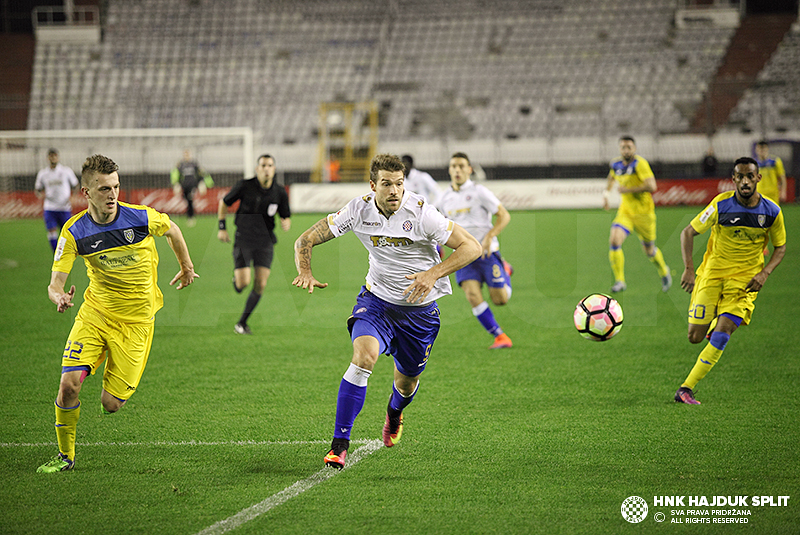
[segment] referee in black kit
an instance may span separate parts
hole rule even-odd
[[[226,217],[229,207],[237,201],[241,201],[235,217],[236,232],[233,249],[234,265],[233,285],[239,294],[251,283],[251,263],[255,273],[253,288],[247,299],[244,310],[233,330],[239,334],[252,334],[247,321],[260,300],[267,283],[273,258],[273,245],[278,241],[274,231],[276,213],[280,217],[282,231],[289,231],[291,227],[291,215],[287,192],[274,179],[276,171],[275,159],[269,153],[258,157],[255,177],[237,182],[219,203],[218,212],[218,239],[223,242],[229,242],[230,238],[226,228]]]

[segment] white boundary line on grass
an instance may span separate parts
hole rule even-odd
[[[78,442],[76,446],[84,447],[91,446],[224,446],[228,445],[239,446],[261,446],[306,445],[329,444],[331,440],[291,441],[255,441],[251,440],[235,441],[201,441],[191,440],[189,441],[164,441],[142,442],[107,442],[103,441],[99,442],[85,443]],[[10,448],[19,447],[56,447],[58,442],[41,442],[37,443],[0,443],[0,447],[6,447]],[[351,441],[351,444],[366,444],[372,441],[362,439]]]
[[[275,507],[302,493],[316,485],[338,474],[341,471],[326,467],[311,476],[294,484],[256,504],[241,511],[200,531],[195,535],[221,535],[237,528],[243,524],[269,511]],[[347,456],[347,469],[368,455],[378,450],[382,445],[382,441],[375,439],[360,447]]]
[[[292,485],[260,502],[245,509],[200,531],[195,535],[220,535],[228,532],[284,503],[320,483],[338,474],[340,471],[329,467],[325,467],[311,476]],[[77,446],[221,446],[228,445],[244,446],[297,445],[329,444],[324,440],[301,441],[228,441],[208,442],[191,440],[187,441],[121,442],[106,442],[78,443]],[[352,440],[350,444],[364,444],[347,456],[347,469],[368,455],[378,450],[382,445],[382,441],[377,439],[367,440]],[[0,443],[0,447],[12,448],[17,447],[50,447],[57,446],[57,442],[42,442],[38,443]]]

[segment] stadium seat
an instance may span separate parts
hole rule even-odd
[[[432,108],[453,109],[471,125],[471,137],[492,139],[512,133],[521,137],[537,137],[550,128],[565,136],[597,136],[617,131],[621,122],[635,132],[689,132],[689,119],[680,111],[699,104],[734,32],[729,29],[674,27],[674,0],[650,0],[626,4],[610,0],[578,0],[566,4],[552,0],[511,0],[496,5],[445,0],[403,0],[401,10],[412,17],[389,13],[378,3],[365,0],[274,1],[267,10],[250,1],[188,3],[183,0],[141,0],[136,2],[110,1],[103,43],[95,45],[37,43],[28,127],[48,130],[59,125],[169,127],[253,126],[266,144],[290,139],[310,141],[321,101],[374,99],[391,103],[380,138],[388,141],[435,134],[416,125],[414,119]],[[762,101],[770,105],[765,117],[769,127],[800,128],[800,115],[780,113],[799,104],[800,31],[790,32],[760,77],[760,86],[745,94],[730,119],[756,130]],[[622,18],[638,23],[617,36],[613,25]],[[520,116],[522,102],[531,112]],[[585,111],[597,103],[601,111]]]

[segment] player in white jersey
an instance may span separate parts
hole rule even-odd
[[[406,175],[404,185],[405,189],[423,196],[429,203],[435,205],[442,192],[431,175],[414,167],[414,161],[411,155],[406,154],[401,157],[406,170]]]
[[[395,364],[394,381],[382,434],[385,446],[393,447],[402,435],[402,412],[411,402],[417,391],[420,375],[425,367],[439,329],[439,311],[435,299],[451,292],[448,275],[467,265],[480,255],[480,244],[461,227],[443,216],[420,196],[404,190],[404,165],[396,155],[380,154],[373,158],[370,168],[370,193],[352,200],[341,210],[322,219],[302,234],[295,243],[295,260],[298,273],[292,284],[310,291],[328,286],[314,278],[310,265],[312,247],[353,231],[369,251],[369,270],[348,323],[353,345],[353,357],[339,387],[334,435],[331,448],[324,459],[325,464],[340,469],[344,467],[352,426],[364,403],[368,379],[380,354],[392,355]],[[436,251],[436,243],[444,243],[455,251],[442,263]]]
[[[43,216],[47,231],[48,239],[53,250],[55,251],[59,235],[62,227],[72,215],[71,196],[77,190],[79,183],[73,170],[59,163],[59,154],[57,149],[51,148],[48,152],[49,166],[42,169],[38,172],[35,183],[35,193],[38,198],[43,198]]]
[[[499,242],[497,237],[510,221],[510,215],[493,193],[485,187],[470,180],[472,169],[468,156],[458,151],[451,157],[448,170],[451,178],[451,187],[444,192],[437,203],[439,210],[447,217],[458,223],[482,244],[482,255],[469,265],[457,271],[455,280],[462,288],[476,318],[495,339],[490,349],[507,348],[512,347],[512,341],[501,329],[483,296],[482,285],[486,283],[492,303],[499,306],[507,304],[512,292],[510,278],[512,270],[509,264],[504,261],[499,251]]]

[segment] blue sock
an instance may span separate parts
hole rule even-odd
[[[418,381],[414,391],[409,397],[404,397],[397,389],[393,382],[392,391],[392,395],[389,404],[389,409],[396,412],[399,415],[403,410],[407,406],[411,403],[420,386]]]
[[[337,401],[337,406],[334,435],[334,438],[341,438],[349,440],[352,427],[355,419],[362,409],[365,401],[367,386],[367,381],[371,371],[360,368],[351,363],[340,384]]]
[[[709,338],[709,343],[715,348],[721,351],[724,350],[730,338],[730,335],[724,332],[718,331],[713,331]],[[740,326],[743,320],[742,318],[729,313],[724,313],[719,316],[721,317],[725,317],[732,321],[737,327]]]
[[[724,350],[730,338],[730,335],[724,332],[718,331],[714,331],[711,335],[709,343],[714,347],[719,350]]]
[[[503,331],[496,321],[491,310],[485,301],[472,309],[473,314],[487,331],[495,337],[503,333]]]

